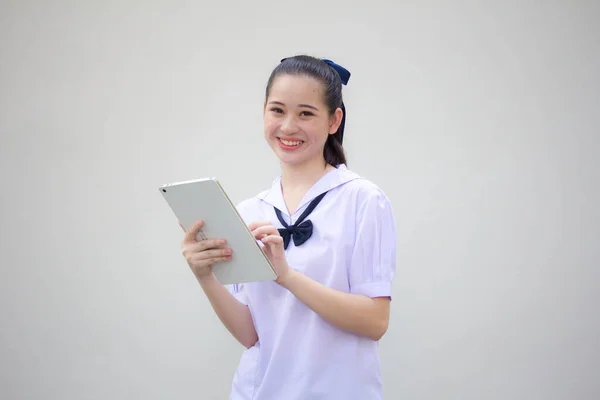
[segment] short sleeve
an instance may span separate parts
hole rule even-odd
[[[355,241],[351,259],[349,272],[350,292],[371,297],[391,297],[392,283],[396,268],[396,227],[392,208],[388,199],[380,189],[374,188],[369,190],[363,195],[359,195],[356,214]]]
[[[231,285],[227,285],[227,288],[234,297],[243,304],[248,306],[248,302],[245,290],[244,284],[233,284]]]

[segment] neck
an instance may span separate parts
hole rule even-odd
[[[309,189],[322,177],[328,172],[335,168],[323,160],[325,159],[319,159],[309,163],[300,165],[293,165],[281,164],[282,172],[281,184],[284,192],[299,191],[305,191]]]

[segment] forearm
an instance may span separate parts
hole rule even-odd
[[[387,330],[389,317],[389,304],[387,299],[373,299],[366,296],[344,292],[327,287],[294,270],[291,269],[280,285],[286,288],[301,301],[324,319],[339,328],[359,335],[368,337],[376,341],[380,339]]]
[[[216,278],[212,273],[209,276],[198,280],[216,314],[231,334],[243,345],[247,348],[251,347],[257,342],[258,338],[256,330],[248,307],[236,299]]]

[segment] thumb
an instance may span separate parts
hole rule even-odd
[[[191,226],[187,231],[184,237],[184,243],[188,244],[197,242],[196,238],[198,233],[202,228],[204,225],[204,221],[200,220]]]

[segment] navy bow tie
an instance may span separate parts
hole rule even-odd
[[[307,208],[294,225],[290,226],[283,220],[280,209],[274,208],[277,216],[279,220],[284,227],[279,229],[278,230],[284,241],[284,249],[287,249],[292,238],[296,246],[299,246],[306,242],[312,235],[313,231],[313,223],[309,220],[303,221],[314,209],[326,194],[326,192],[313,199]]]

